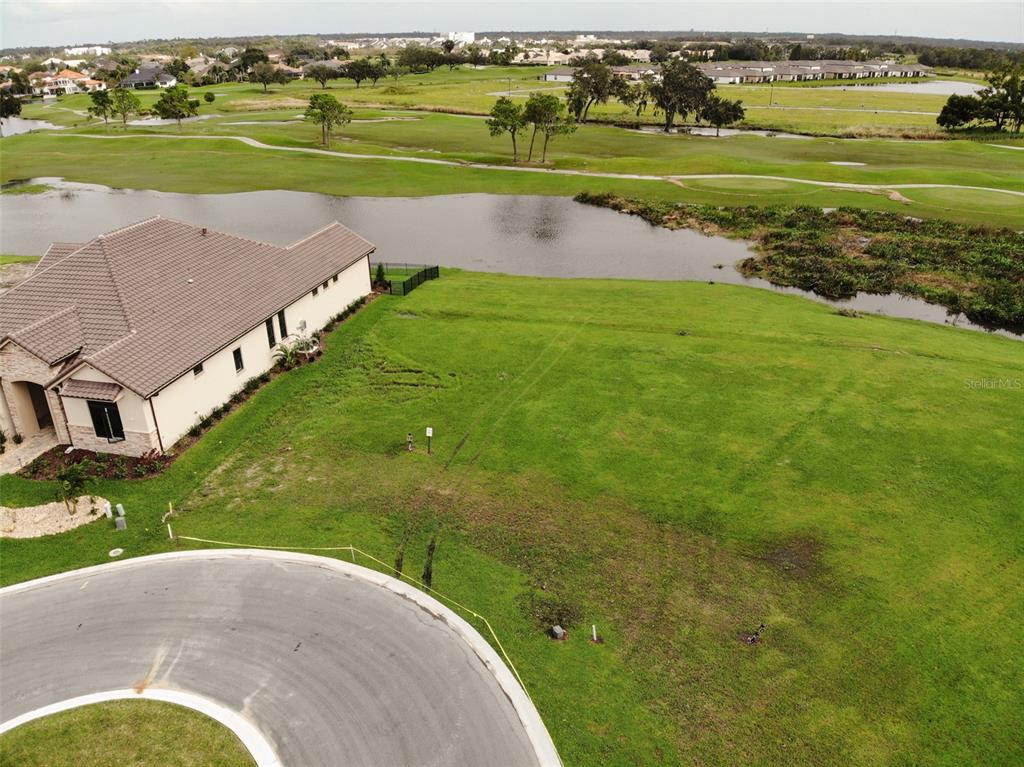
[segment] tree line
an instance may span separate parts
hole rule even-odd
[[[1009,130],[1019,133],[1024,125],[1024,64],[1006,64],[986,75],[987,86],[974,95],[951,95],[942,109],[937,119],[938,125],[948,130],[964,128],[991,127],[998,131]]]
[[[744,119],[743,103],[722,98],[715,93],[715,84],[696,67],[680,59],[673,59],[661,65],[659,76],[646,76],[637,82],[631,82],[617,74],[607,62],[592,58],[579,62],[574,78],[568,89],[565,102],[550,93],[532,92],[524,103],[517,103],[509,96],[500,97],[491,109],[486,124],[491,136],[508,134],[512,142],[514,163],[519,161],[519,139],[529,133],[530,141],[526,161],[531,162],[537,135],[542,136],[541,163],[545,162],[549,142],[555,137],[572,133],[578,124],[586,122],[592,105],[608,102],[612,97],[633,108],[639,125],[640,117],[649,106],[662,117],[664,131],[671,131],[677,119],[684,120],[691,115],[716,127],[716,135],[720,128]]]
[[[592,105],[607,103],[612,97],[633,108],[638,124],[641,115],[650,107],[662,118],[664,131],[671,132],[676,119],[685,120],[692,115],[698,120],[708,122],[718,129],[743,119],[744,113],[741,101],[731,101],[717,96],[715,83],[695,66],[681,59],[673,59],[661,64],[658,76],[645,75],[639,81],[631,82],[616,74],[609,65],[595,59],[587,59],[580,62],[567,93],[567,106],[578,122],[586,122]]]

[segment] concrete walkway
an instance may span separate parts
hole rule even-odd
[[[782,176],[753,174],[670,174],[666,175],[621,173],[489,164],[396,155],[363,154],[305,147],[289,147],[270,145],[249,137],[226,135],[194,135],[130,134],[115,136],[105,135],[64,133],[54,135],[101,140],[128,140],[147,139],[170,140],[232,140],[260,150],[291,152],[338,157],[349,159],[404,162],[495,171],[516,172],[632,180],[662,181],[672,183],[688,180],[719,179],[765,179],[830,188],[864,191],[877,191],[901,189],[952,189],[982,191],[1024,197],[1024,192],[999,188],[964,185],[929,183],[871,184],[814,180]]]
[[[8,437],[5,451],[0,457],[0,475],[15,473],[43,453],[59,445],[53,429],[47,429],[26,437],[20,445],[16,444]]]
[[[222,711],[220,720],[240,733],[260,765],[327,766],[560,767],[561,762],[535,707],[498,655],[473,627],[432,597],[387,575],[334,559],[287,552],[227,549],[188,551],[142,557],[65,573],[0,589],[1,732],[78,700],[149,693],[175,697],[181,705]]]

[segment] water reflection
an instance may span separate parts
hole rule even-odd
[[[116,191],[97,185],[67,183],[56,179],[32,179],[29,183],[48,183],[56,189],[39,195],[5,195],[0,198],[0,253],[39,255],[54,241],[80,242],[150,216],[160,215],[281,245],[290,244],[336,219],[378,245],[375,258],[388,261],[435,264],[472,270],[550,277],[715,281],[768,289],[861,311],[980,329],[960,317],[950,318],[942,307],[904,296],[860,294],[849,301],[827,301],[799,289],[775,287],[765,280],[745,278],[732,265],[752,254],[747,243],[685,230],[671,231],[613,211],[575,203],[569,198],[473,194],[416,198],[345,198],[289,191],[269,191],[215,195],[192,195],[133,190]]]

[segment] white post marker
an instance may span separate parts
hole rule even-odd
[[[428,455],[431,454],[431,442],[433,434],[433,428],[428,426],[426,429],[426,434],[428,450]]]

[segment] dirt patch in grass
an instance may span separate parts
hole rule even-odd
[[[758,558],[767,563],[775,570],[791,578],[803,580],[820,576],[824,571],[822,556],[824,545],[820,540],[809,536],[796,536],[772,542],[765,546]]]
[[[261,111],[290,109],[305,109],[308,105],[307,101],[300,99],[287,97],[267,100],[238,100],[231,102],[230,107],[233,111]]]

